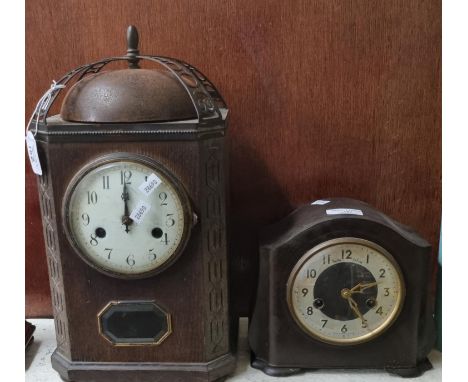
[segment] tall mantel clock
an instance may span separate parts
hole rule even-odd
[[[51,357],[53,366],[66,381],[217,381],[234,370],[235,360],[231,350],[228,298],[226,235],[226,161],[225,136],[228,110],[217,90],[201,72],[182,61],[164,57],[139,55],[137,33],[135,27],[128,27],[128,55],[105,59],[73,70],[56,83],[42,100],[29,127],[30,133],[34,133],[42,172],[38,182],[58,347]],[[63,87],[67,89],[59,115],[47,117],[49,109]],[[102,71],[107,65],[121,63],[130,68]]]
[[[265,230],[260,249],[260,270],[256,303],[249,330],[249,340],[253,352],[252,365],[270,375],[282,376],[297,373],[307,369],[332,368],[359,368],[382,369],[404,377],[418,376],[432,366],[426,357],[434,342],[433,308],[430,284],[431,246],[413,230],[398,223],[364,202],[345,198],[334,198],[314,202],[299,208],[279,222]]]

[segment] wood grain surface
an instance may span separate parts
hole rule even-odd
[[[400,222],[412,226],[437,249],[441,215],[441,3],[433,0],[345,1],[339,0],[265,1],[232,0],[226,1],[65,0],[35,0],[26,2],[26,111],[30,113],[38,99],[50,84],[72,68],[101,58],[126,53],[125,30],[130,23],[139,28],[141,52],[181,58],[202,70],[218,88],[230,108],[230,164],[232,273],[244,275],[234,285],[237,295],[246,297],[235,302],[239,311],[245,313],[250,307],[250,297],[255,286],[258,229],[282,217],[300,204],[328,196],[346,196],[366,201]],[[35,179],[26,163],[26,316],[50,316],[51,309],[40,214]]]
[[[40,184],[43,203],[42,208],[49,221],[47,232],[49,267],[53,276],[53,298],[56,326],[62,329],[56,330],[57,346],[61,355],[72,361],[101,362],[184,362],[204,363],[225,355],[230,352],[229,332],[230,328],[227,302],[226,251],[225,230],[218,228],[225,225],[225,209],[219,208],[219,214],[208,208],[206,193],[219,196],[218,203],[222,206],[225,200],[224,175],[222,171],[207,172],[209,165],[224,167],[224,137],[215,137],[203,140],[156,141],[138,134],[131,142],[67,143],[67,150],[63,151],[64,141],[46,144],[38,142],[39,152],[43,154],[45,171]],[[96,271],[75,255],[73,247],[65,234],[65,224],[61,209],[65,193],[74,175],[88,163],[90,158],[97,158],[120,151],[134,153],[159,162],[184,185],[185,189],[200,220],[191,230],[190,239],[183,253],[168,269],[153,277],[129,280],[113,278]],[[173,332],[158,346],[109,346],[108,340],[100,336],[96,320],[110,301],[154,301],[171,316]],[[219,235],[221,241],[214,244],[205,239],[214,233]],[[207,272],[208,268],[222,271]],[[100,199],[103,191],[97,190]],[[213,297],[215,291],[218,298]]]

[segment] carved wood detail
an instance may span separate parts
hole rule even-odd
[[[203,204],[202,219],[203,253],[205,268],[206,301],[205,313],[207,318],[205,324],[205,350],[207,357],[214,358],[228,352],[228,335],[229,331],[228,314],[227,277],[227,258],[225,208],[225,187],[223,165],[224,167],[224,153],[222,149],[220,140],[204,141],[202,172]]]
[[[59,254],[59,250],[57,234],[56,215],[53,199],[52,184],[48,170],[43,170],[43,175],[38,177],[38,184],[40,207],[43,220],[42,220],[44,235],[44,239],[46,246],[46,252],[52,302],[58,351],[66,356],[70,357],[70,347],[68,327],[68,322],[66,313],[61,261]]]

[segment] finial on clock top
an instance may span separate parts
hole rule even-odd
[[[138,64],[140,60],[136,57],[139,55],[138,43],[139,45],[139,37],[138,32],[136,26],[130,25],[127,29],[127,57],[129,57],[128,64],[129,62],[129,68],[135,69],[140,68]]]

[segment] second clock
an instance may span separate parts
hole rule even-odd
[[[432,347],[434,336],[431,295],[428,282],[431,272],[431,246],[412,229],[397,222],[364,202],[346,198],[329,198],[301,206],[280,221],[264,230],[260,250],[260,268],[256,302],[249,328],[249,340],[252,350],[252,366],[274,376],[292,375],[308,369],[337,368],[383,369],[404,377],[415,377],[432,367],[427,356]]]

